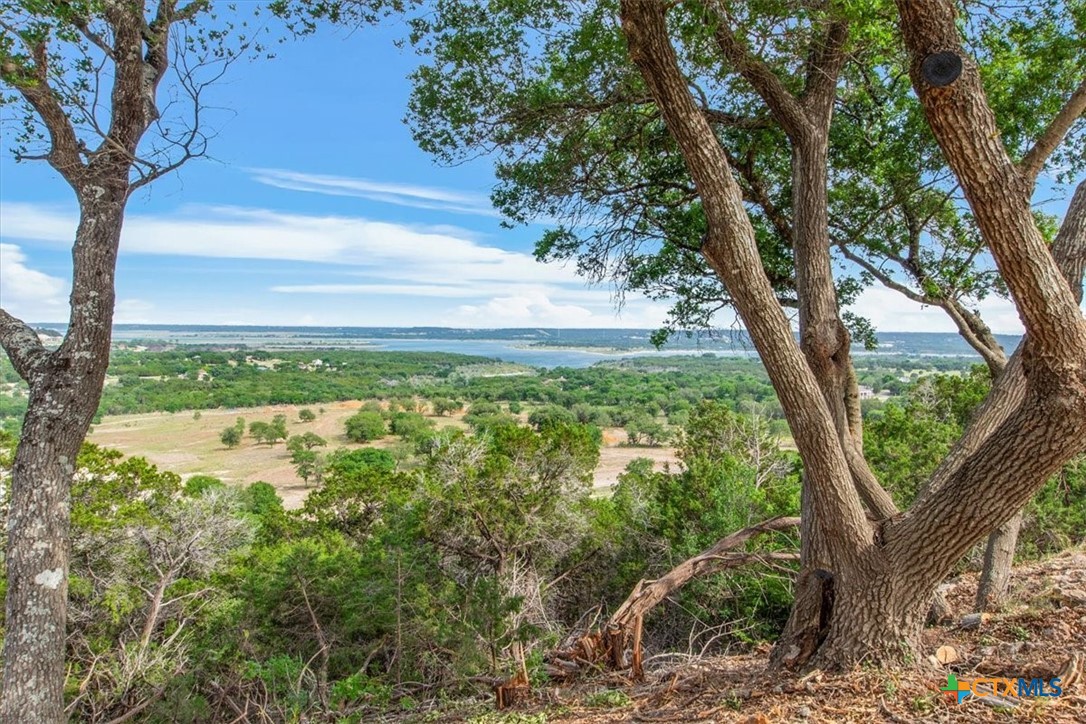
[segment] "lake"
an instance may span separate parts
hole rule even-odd
[[[687,349],[658,351],[650,350],[629,350],[609,352],[557,348],[541,348],[505,340],[420,338],[402,339],[309,335],[264,331],[247,332],[148,328],[119,328],[114,330],[114,342],[154,341],[162,343],[185,345],[240,346],[272,350],[277,349],[302,350],[309,348],[362,349],[388,351],[435,351],[487,357],[542,368],[564,367],[583,368],[603,361],[634,357],[699,356],[705,350]],[[727,356],[755,356],[752,351],[727,351]]]

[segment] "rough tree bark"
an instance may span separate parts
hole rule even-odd
[[[845,61],[849,30],[843,19],[830,22],[815,43],[807,60],[805,86],[799,95],[791,93],[764,62],[752,54],[732,30],[733,21],[724,3],[713,3],[718,22],[714,36],[725,60],[755,89],[790,140],[792,155],[792,239],[798,312],[800,346],[828,406],[855,485],[871,519],[882,520],[898,513],[893,501],[872,474],[862,455],[862,425],[858,384],[850,354],[851,338],[841,319],[831,267],[828,213],[828,162],[829,138],[837,80]],[[813,514],[813,502],[806,484],[801,502],[802,534],[802,563],[796,586],[799,605],[795,606],[781,641],[817,638],[821,620],[822,580],[813,573],[829,568],[818,517]]]
[[[167,68],[171,24],[189,19],[204,6],[195,2],[178,12],[176,1],[162,0],[145,19],[142,4],[105,2],[95,12],[63,5],[52,20],[84,38],[112,69],[112,88],[108,102],[109,129],[100,131],[101,144],[93,150],[87,147],[88,133],[78,131],[80,112],[65,105],[65,94],[54,87],[51,64],[57,61],[56,51],[46,45],[57,39],[48,33],[20,36],[25,52],[21,57],[5,56],[0,79],[18,93],[49,134],[45,159],[73,189],[80,211],[73,247],[73,279],[68,330],[59,348],[48,352],[27,325],[0,308],[0,342],[31,392],[13,468],[6,552],[7,588],[0,722],[64,722],[63,698],[69,547],[70,487],[78,453],[99,402],[109,358],[114,301],[114,277],[125,207],[131,191],[169,172],[198,153],[203,139],[193,127],[173,142],[179,154],[165,164],[140,159],[137,152],[146,130],[158,119],[155,95]]]
[[[992,234],[1017,222],[1030,237],[1035,248],[1039,235],[1031,223],[1027,225],[1021,204],[1028,204],[1036,179],[1046,160],[1075,120],[1086,110],[1086,79],[1081,83],[1041,137],[1020,163],[1010,168],[1011,162],[998,139],[999,135],[977,79],[967,73],[953,88],[961,84],[972,93],[960,93],[954,100],[940,89],[927,86],[922,80],[919,64],[927,55],[947,49],[960,55],[962,51],[953,30],[954,7],[946,3],[921,10],[913,3],[899,2],[905,38],[912,55],[914,85],[924,104],[925,111],[945,155],[961,181],[987,240]],[[1021,518],[1019,513],[993,531],[988,541],[977,599],[978,610],[1000,605],[1007,592]],[[1072,293],[1072,303],[1077,307],[1082,298],[1082,260],[1086,255],[1086,194],[1081,183],[1073,198],[1052,251],[1053,258]],[[993,197],[992,178],[981,158],[1005,171],[995,176],[1012,183],[1011,192],[1017,191],[1017,198],[1001,199],[1008,207],[1017,204],[1016,214],[1010,216]],[[987,143],[977,143],[980,139],[961,139],[973,129],[954,123],[973,113],[978,114],[982,128],[992,134]],[[1000,387],[1004,390],[1021,387],[1016,377],[1004,370],[1000,376],[1010,378]],[[1031,305],[1033,298],[1020,290],[1015,299],[1024,314],[1023,304]],[[998,211],[982,218],[977,205]],[[1028,358],[1033,346],[1026,339],[1022,347]],[[1059,282],[1048,277],[1045,281],[1058,287]],[[1027,320],[1027,336],[1031,330]]]
[[[976,609],[980,611],[1001,607],[1005,602],[1011,578],[1015,553],[1023,516],[1021,511],[991,533],[987,542],[976,600]],[[1081,304],[1083,297],[1083,276],[1086,265],[1086,182],[1081,182],[1076,189],[1057,236],[1052,246],[1053,257],[1075,296],[1077,303]],[[1021,368],[1017,361],[1012,369],[1002,370],[1000,378],[1009,372],[1008,379],[1000,387],[1010,384],[1021,385]]]
[[[126,189],[94,185],[93,199],[80,199],[85,203],[74,254],[76,272],[72,295],[72,330],[59,350],[46,354],[33,335],[5,312],[0,319],[0,338],[30,387],[30,398],[21,439],[14,459],[6,557],[8,583],[4,648],[4,686],[0,717],[4,721],[61,721],[57,708],[62,701],[69,550],[69,493],[76,457],[98,405],[108,360],[113,303],[113,273]]]
[[[1013,515],[1044,480],[1086,443],[1086,323],[1032,219],[1021,172],[1007,159],[973,65],[951,87],[933,90],[915,81],[930,123],[973,208],[980,229],[1021,312],[1030,340],[1023,355],[1025,402],[992,430],[934,492],[927,490],[910,510],[883,520],[868,521],[856,482],[864,473],[851,436],[841,436],[836,400],[825,396],[813,362],[799,349],[759,261],[752,224],[722,147],[692,97],[668,35],[665,4],[642,0],[621,2],[622,25],[631,58],[640,71],[682,153],[705,210],[708,231],[702,253],[728,289],[774,384],[805,466],[804,516],[815,515],[827,566],[797,593],[797,608],[820,620],[812,645],[793,632],[783,644],[782,663],[838,668],[863,660],[900,661],[915,652],[927,602],[941,579],[973,543]],[[914,3],[901,3],[901,13],[915,68],[927,53],[952,48],[960,54],[950,3],[931,3],[937,12],[917,18]],[[811,266],[813,275],[825,275],[826,270]]]

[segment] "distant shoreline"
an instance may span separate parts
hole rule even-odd
[[[519,344],[509,345],[517,349],[557,351],[564,352],[581,352],[605,355],[617,355],[634,353],[641,351],[652,352],[652,348],[619,347],[591,345],[563,345],[538,342],[537,343]]]
[[[144,324],[114,324],[113,336],[116,343],[216,346],[233,345],[267,349],[334,348],[455,351],[502,359],[532,364],[563,364],[605,360],[621,356],[650,357],[675,355],[758,356],[752,342],[744,331],[731,329],[720,330],[713,336],[690,337],[678,332],[659,351],[650,344],[652,330],[629,328],[487,328],[218,325]],[[977,357],[976,352],[955,332],[883,332],[878,332],[878,348],[870,351],[854,345],[853,356]],[[1017,347],[1022,337],[1013,335],[995,335],[1007,352]],[[66,325],[38,323],[33,327],[64,333]]]

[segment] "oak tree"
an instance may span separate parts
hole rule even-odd
[[[26,323],[0,308],[0,342],[31,393],[13,469],[5,562],[8,573],[3,658],[3,694],[0,721],[64,721],[63,701],[65,624],[69,559],[69,501],[76,456],[99,402],[110,352],[116,261],[126,205],[135,192],[204,154],[214,133],[207,123],[207,90],[239,56],[266,54],[245,18],[214,18],[206,0],[129,2],[118,0],[5,0],[0,3],[0,79],[15,116],[4,119],[16,125],[12,145],[17,161],[46,161],[72,190],[80,212],[72,249],[72,287],[67,331],[58,349],[46,349]]]
[[[940,580],[971,545],[1015,514],[1051,473],[1086,446],[1086,325],[1074,291],[1081,286],[1082,216],[1077,199],[1052,244],[1030,206],[1039,173],[1055,158],[1074,175],[1086,97],[1082,74],[1086,7],[1080,2],[1048,2],[1040,14],[1009,4],[985,4],[961,19],[953,2],[748,4],[718,1],[665,3],[648,0],[506,3],[497,11],[474,2],[449,0],[414,23],[414,39],[431,58],[417,73],[411,112],[417,140],[445,161],[494,152],[500,183],[493,200],[513,223],[546,216],[559,222],[538,244],[539,257],[574,259],[585,276],[677,299],[673,320],[704,322],[722,305],[735,309],[769,372],[804,463],[802,559],[793,612],[775,655],[783,665],[845,666],[864,659],[899,661],[916,649],[927,603]],[[1004,289],[1019,310],[1027,335],[967,430],[934,472],[909,510],[899,510],[864,460],[858,386],[849,346],[870,329],[842,310],[860,287],[853,278],[895,265],[922,302],[944,307],[967,337],[986,333],[967,301]],[[863,122],[834,115],[840,107],[855,113],[892,101],[902,108],[865,140]],[[1018,74],[991,72],[991,58],[1012,53]],[[910,136],[924,140],[924,164],[910,157]],[[924,192],[939,175],[949,202]],[[892,80],[900,84],[880,100],[875,90]],[[861,140],[879,160],[864,163]],[[1013,36],[991,32],[1015,24]]]

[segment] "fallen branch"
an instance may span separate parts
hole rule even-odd
[[[572,645],[552,655],[547,669],[550,676],[557,679],[569,678],[588,668],[602,667],[617,671],[629,669],[633,678],[639,679],[643,677],[641,642],[643,620],[646,614],[692,579],[751,563],[798,560],[798,554],[791,552],[772,552],[750,553],[733,551],[757,535],[799,527],[799,517],[777,517],[730,534],[706,550],[683,562],[658,579],[640,581],[628,597],[600,630],[588,633],[575,640]],[[627,658],[628,643],[632,650]]]

